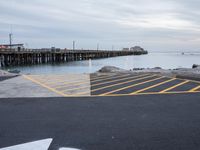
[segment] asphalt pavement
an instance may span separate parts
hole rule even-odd
[[[0,76],[0,81],[2,81],[10,79],[18,76],[19,75],[14,75],[16,76]]]
[[[35,141],[48,138],[52,138],[53,140],[48,150],[58,150],[62,147],[70,147],[85,150],[196,150],[200,149],[200,93],[188,93],[186,94],[168,94],[146,95],[122,96],[94,97],[72,98],[68,97],[52,98],[24,98],[0,99],[0,148],[11,146],[18,144]]]

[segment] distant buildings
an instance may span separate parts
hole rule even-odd
[[[131,46],[130,51],[139,52],[144,52],[145,50],[139,46],[134,46],[136,47],[132,47]]]
[[[3,49],[7,49],[8,47],[4,45],[0,45],[0,50]]]
[[[121,50],[125,51],[129,51],[134,52],[135,55],[148,54],[148,51],[145,50],[139,46],[133,46],[135,47],[128,48],[124,48]]]
[[[123,48],[123,51],[129,51],[140,52],[144,52],[145,50],[139,46],[134,46],[136,47],[127,48]]]
[[[127,48],[123,48],[123,51],[129,51],[131,49]]]

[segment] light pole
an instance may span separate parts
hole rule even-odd
[[[112,52],[114,49],[114,45],[112,45]]]
[[[99,43],[97,43],[97,52],[99,49]]]
[[[73,41],[73,50],[75,50],[75,46],[76,42],[74,41]]]
[[[12,33],[9,34],[9,38],[10,50],[12,47]]]

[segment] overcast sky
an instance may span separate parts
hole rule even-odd
[[[14,43],[26,43],[27,47],[34,48],[51,47],[72,48],[72,41],[75,40],[78,48],[86,48],[95,49],[98,42],[101,49],[111,49],[113,44],[116,49],[120,49],[123,47],[130,47],[135,45],[139,45],[150,51],[166,51],[189,50],[200,50],[200,0],[30,0],[0,0],[0,43],[8,43],[8,33],[10,32],[12,24],[13,39]]]

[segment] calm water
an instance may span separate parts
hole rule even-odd
[[[161,67],[167,69],[172,69],[181,67],[185,67],[190,68],[194,64],[200,64],[200,53],[193,54],[185,53],[187,54],[183,55],[180,53],[149,53],[148,55],[136,56],[125,56],[121,57],[109,58],[96,60],[84,61],[72,62],[50,65],[52,64],[44,65],[30,66],[18,67],[6,68],[12,70],[16,69],[21,71],[21,73],[23,73],[28,74],[26,73],[35,74],[56,74],[75,73],[89,73],[94,72],[98,70],[104,66],[114,66],[126,69],[139,68],[151,68],[160,66]]]

